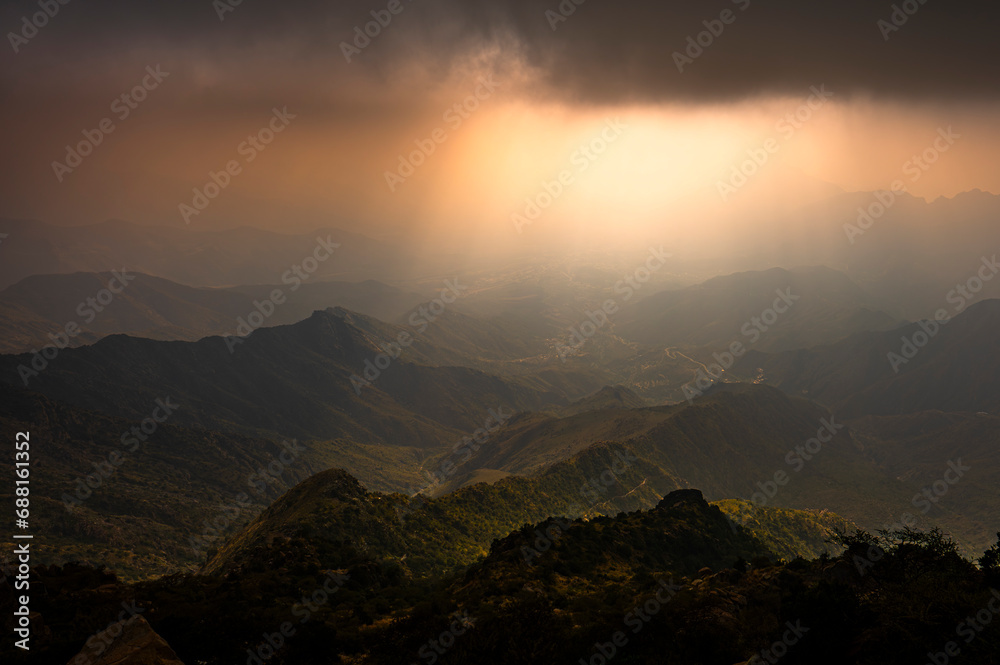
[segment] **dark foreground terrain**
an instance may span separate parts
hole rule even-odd
[[[1000,541],[975,563],[960,556],[954,544],[938,531],[840,534],[833,556],[779,561],[761,540],[731,521],[696,490],[676,490],[650,510],[584,520],[551,519],[519,529],[493,542],[486,557],[461,571],[418,574],[387,554],[398,545],[391,537],[408,500],[400,495],[371,495],[344,472],[332,471],[317,475],[281,499],[248,528],[239,546],[215,554],[201,574],[170,576],[129,586],[111,572],[77,564],[36,568],[33,662],[58,663],[226,664],[399,663],[672,663],[729,665],[746,662],[819,663],[1000,663]],[[337,530],[319,531],[324,520],[335,518],[363,528],[364,537],[343,538]],[[8,582],[1,587],[4,615],[11,618],[14,599]],[[5,643],[4,662],[26,662]],[[436,543],[452,536],[444,532],[427,535]]]

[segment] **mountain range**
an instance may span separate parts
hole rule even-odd
[[[949,611],[982,595],[995,558],[1000,394],[995,365],[1000,306],[986,286],[969,297],[944,297],[928,319],[913,315],[934,301],[918,285],[899,298],[909,268],[893,262],[896,249],[867,233],[859,238],[878,259],[835,262],[802,250],[811,261],[699,278],[680,260],[623,298],[620,262],[481,265],[443,259],[431,278],[406,261],[398,247],[347,234],[286,236],[249,229],[208,233],[113,223],[69,230],[18,221],[6,241],[33,248],[35,262],[0,266],[0,424],[8,432],[30,431],[40,451],[32,469],[32,516],[42,538],[32,546],[37,577],[61,595],[42,603],[41,615],[53,631],[41,647],[56,662],[87,654],[87,631],[104,630],[113,607],[132,598],[156,610],[127,632],[137,651],[147,644],[184,662],[270,661],[261,646],[311,588],[338,588],[272,662],[310,662],[321,652],[361,662],[427,661],[424,641],[434,625],[463,626],[471,638],[439,658],[444,662],[490,662],[491,653],[518,653],[509,628],[515,625],[530,655],[574,663],[607,652],[601,627],[620,621],[658,585],[674,603],[658,621],[673,636],[702,627],[673,645],[636,637],[634,653],[648,660],[668,652],[679,663],[695,652],[744,664],[802,616],[837,627],[856,650],[885,644],[822,610],[907,617],[889,630],[915,654],[913,625],[932,633]],[[953,605],[913,617],[903,599],[929,596],[927,583],[896,567],[928,565],[939,584],[964,584]],[[790,662],[821,662],[844,645],[814,627],[816,639]],[[317,268],[295,286],[282,275],[311,256]],[[891,552],[869,575],[857,556]],[[962,212],[961,200],[929,204]],[[903,198],[897,210],[929,210]]]

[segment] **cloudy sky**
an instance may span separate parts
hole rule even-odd
[[[931,199],[977,188],[1000,194],[1000,41],[997,3],[933,0],[898,3],[736,0],[667,2],[402,0],[394,2],[72,0],[66,4],[32,1],[3,2],[0,19],[7,41],[0,59],[3,131],[0,217],[39,219],[59,225],[115,219],[213,229],[244,224],[293,230],[331,224],[376,235],[426,229],[511,231],[512,217],[566,181],[546,215],[606,223],[667,223],[682,211],[701,211],[762,200],[803,200],[838,190],[869,191],[903,180],[910,194]],[[768,154],[743,187],[734,171],[763,149]]]

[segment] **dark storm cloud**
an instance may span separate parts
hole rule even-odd
[[[547,3],[519,2],[512,5],[511,16],[519,34],[527,36],[532,61],[546,68],[550,85],[585,98],[610,99],[629,97],[644,99],[722,99],[774,92],[798,93],[812,85],[824,83],[841,94],[868,93],[904,98],[993,97],[1000,91],[1000,41],[996,37],[1000,16],[996,3],[935,0],[907,2],[916,13],[897,15],[899,29],[892,22],[893,4],[866,0],[814,1],[792,0],[739,0],[617,3],[605,0],[588,0],[553,31],[542,15]],[[680,74],[673,54],[698,54],[688,41],[708,29],[703,22],[717,20],[724,10],[731,10],[730,23]],[[702,36],[702,44],[709,43],[708,34]]]
[[[203,0],[180,2],[72,0],[15,56],[9,49],[2,62],[8,77],[19,65],[30,69],[32,58],[56,68],[61,59],[124,52],[136,47],[176,49],[211,59],[232,51],[249,52],[267,42],[285,42],[284,59],[292,79],[302,62],[322,63],[334,78],[346,66],[385,72],[414,59],[432,71],[478,44],[501,40],[541,73],[547,93],[582,102],[733,99],[761,93],[796,93],[822,82],[842,95],[855,93],[907,99],[995,98],[1000,90],[1000,8],[994,3],[953,0],[907,0],[895,3],[864,0],[779,0],[657,1],[569,0],[488,2],[484,0],[402,0],[403,12],[350,66],[344,61],[339,44],[350,39],[353,27],[371,20],[370,11],[384,9],[389,2],[340,2],[243,0],[220,20],[217,7],[232,0]],[[679,73],[674,54],[688,50],[688,38],[708,30],[703,21],[716,21],[725,9],[732,12],[732,22]],[[38,11],[37,1],[6,2],[0,15],[4,32],[17,31],[22,16]],[[250,68],[235,74],[253,78]]]

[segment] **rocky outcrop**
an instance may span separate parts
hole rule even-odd
[[[667,509],[679,504],[692,502],[700,505],[704,504],[707,508],[707,504],[701,491],[696,489],[681,489],[673,491],[664,497],[657,506],[657,509]]]
[[[87,647],[77,656],[69,661],[69,665],[84,663],[91,665],[184,665],[164,639],[155,632],[143,617],[137,615],[113,625],[106,630],[110,636],[116,636],[105,651],[95,658],[93,650]]]

